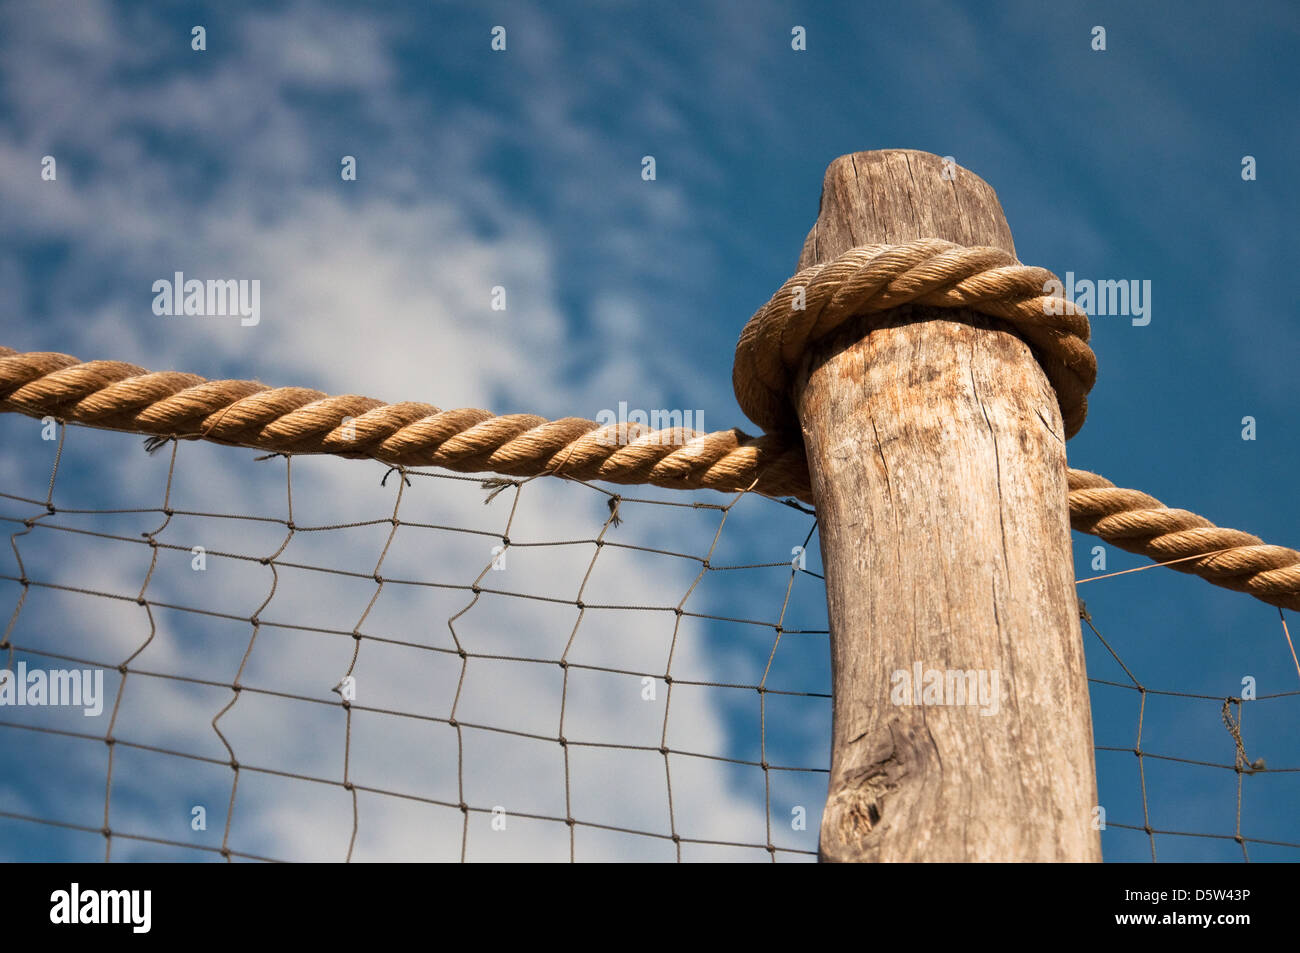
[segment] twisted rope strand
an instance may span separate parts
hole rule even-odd
[[[1286,547],[1265,544],[1260,538],[1244,532],[1219,527],[1203,517],[1185,510],[1170,508],[1144,492],[1119,488],[1103,477],[1088,471],[1069,469],[1068,478],[1071,523],[1074,529],[1092,534],[1126,551],[1138,553],[1157,561],[1188,560],[1168,566],[1178,571],[1193,573],[1217,585],[1250,594],[1267,603],[1283,608],[1300,609],[1300,552]]]
[[[523,414],[499,416],[474,408],[445,410],[423,403],[388,403],[356,395],[331,396],[316,390],[294,387],[272,388],[257,381],[215,380],[174,372],[156,373],[116,360],[82,362],[70,355],[48,352],[21,353],[0,346],[0,409],[38,418],[48,416],[89,425],[165,437],[195,438],[280,452],[321,453],[373,458],[389,464],[439,467],[460,472],[493,472],[513,476],[553,475],[623,484],[648,484],[675,489],[704,488],[730,492],[752,489],[769,496],[790,496],[812,502],[803,448],[769,435],[754,438],[737,429],[707,433],[681,428],[657,430],[635,423],[606,425],[575,417],[554,420]]]

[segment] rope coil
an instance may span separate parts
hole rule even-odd
[[[856,315],[878,313],[910,303],[972,310],[1008,321],[1031,345],[1059,399],[1068,438],[1081,428],[1096,373],[1086,313],[1063,297],[1043,294],[1052,272],[1021,265],[1007,252],[925,239],[898,245],[863,246],[791,277],[746,324],[737,347],[732,379],[741,408],[767,432],[756,438],[736,429],[705,433],[683,428],[657,430],[635,423],[606,424],[574,417],[552,420],[528,414],[496,415],[474,408],[445,410],[414,401],[392,404],[356,395],[333,396],[303,387],[272,388],[254,380],[211,380],[181,372],[154,372],[119,361],[89,361],[54,352],[19,352],[0,345],[0,410],[156,436],[198,439],[281,452],[326,453],[407,466],[435,466],[459,472],[492,472],[515,477],[549,474],[580,480],[788,496],[813,504],[807,462],[789,394],[791,373],[807,348]],[[1300,553],[1215,524],[1186,510],[1171,509],[1145,493],[1120,488],[1094,473],[1068,470],[1070,524],[1119,547],[1174,566],[1281,608],[1300,609]]]
[[[1032,345],[1059,399],[1067,438],[1079,431],[1087,414],[1086,396],[1096,381],[1096,358],[1087,344],[1090,332],[1087,314],[1063,296],[1044,294],[1045,284],[1060,281],[1047,269],[1020,265],[1011,254],[993,247],[967,247],[937,239],[922,239],[899,245],[870,245],[853,248],[829,262],[804,269],[788,280],[750,320],[741,333],[733,369],[733,386],[742,411],[768,433],[799,430],[790,396],[791,372],[809,347],[854,316],[877,313],[911,303],[947,308],[966,308],[1008,321]]]

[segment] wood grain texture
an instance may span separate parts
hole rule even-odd
[[[794,386],[818,512],[830,615],[834,702],[830,789],[820,831],[823,861],[1100,861],[1091,719],[1069,537],[1065,450],[1058,402],[1028,345],[998,321],[965,311],[910,307],[850,322],[806,355]],[[982,179],[957,166],[951,179],[940,156],[892,149],[840,157],[827,170],[819,217],[804,246],[800,267],[831,259],[854,245],[933,237],[1015,251],[997,196]],[[929,671],[977,674],[944,678],[937,696],[922,692]],[[989,694],[972,699],[955,694],[981,680]],[[909,683],[920,664],[919,702]]]

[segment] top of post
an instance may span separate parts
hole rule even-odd
[[[1012,235],[994,190],[980,177],[944,157],[915,150],[893,149],[857,152],[838,157],[828,166],[824,179],[818,217],[803,246],[797,269],[829,261],[855,246],[871,244],[894,244],[920,238],[938,238],[969,246],[994,246],[1015,255]]]

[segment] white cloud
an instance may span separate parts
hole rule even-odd
[[[71,318],[21,330],[17,347],[50,349],[377,397],[547,414],[590,413],[631,395],[662,402],[666,386],[688,387],[690,373],[663,357],[662,329],[642,291],[616,295],[621,276],[604,269],[589,288],[598,341],[576,339],[562,311],[554,221],[532,212],[478,167],[482,154],[513,131],[496,116],[458,109],[453,123],[430,121],[429,106],[402,93],[387,49],[393,28],[368,14],[293,8],[208,27],[211,58],[198,70],[166,72],[147,86],[126,86],[119,69],[144,57],[125,37],[142,29],[153,43],[186,43],[102,3],[88,8],[93,30],[31,10],[14,13],[0,68],[17,121],[0,130],[0,197],[43,240],[68,244],[67,282],[50,290],[52,309]],[[144,547],[39,529],[21,539],[33,577],[133,597],[145,580],[150,600],[264,619],[263,626],[154,608],[155,638],[132,665],[149,671],[229,683],[242,662],[244,685],[313,697],[325,705],[245,691],[217,724],[243,764],[338,780],[343,764],[345,724],[334,687],[357,646],[349,636],[295,631],[274,623],[338,628],[423,647],[362,640],[357,660],[359,703],[446,719],[460,679],[447,619],[471,602],[471,593],[386,583],[374,604],[375,582],[282,568],[274,582],[269,567],[216,555],[275,553],[283,526],[178,515],[156,537],[182,550],[161,550],[150,573]],[[416,718],[356,713],[351,764],[356,783],[455,802],[459,775],[475,807],[503,803],[509,812],[564,814],[564,750],[557,744],[468,727],[459,769],[453,727]],[[564,694],[567,738],[659,746],[667,687],[645,702],[640,677],[572,668],[566,693],[558,665],[468,659],[457,718],[555,738]],[[575,636],[576,607],[487,594],[454,623],[470,651],[556,660],[570,638],[573,663],[662,672],[672,640],[672,613],[588,611]],[[114,828],[218,845],[233,771],[120,746],[112,821]],[[351,800],[341,788],[242,771],[231,846],[253,853],[300,859],[339,859],[351,828]],[[582,819],[668,834],[666,778],[660,753],[570,746],[573,812]],[[73,430],[56,494],[61,506],[160,506],[171,448],[147,457],[134,439]],[[287,513],[282,460],[253,462],[251,452],[185,443],[169,486],[173,508],[283,518]],[[232,698],[228,689],[133,674],[113,732],[122,739],[225,759],[211,720]],[[677,827],[691,836],[758,843],[765,837],[761,788],[718,761],[672,756]],[[93,653],[111,665],[139,647],[150,629],[143,606],[73,595],[32,600],[23,637]],[[460,811],[362,793],[357,859],[460,856]],[[295,461],[295,519],[299,526],[389,517],[397,481],[379,488],[380,465],[350,461]],[[150,281],[178,269],[193,277],[260,278],[263,320],[251,329],[220,318],[161,318],[150,313]],[[389,577],[470,585],[490,562],[492,538],[403,526],[381,567]],[[607,548],[583,596],[607,604],[675,606],[690,586],[699,564]],[[593,538],[607,515],[603,496],[576,486],[529,483],[511,537],[517,543]],[[508,568],[482,584],[512,592],[575,600],[595,546],[511,549]],[[404,492],[402,519],[501,532],[510,494],[485,509],[477,486],[417,478]],[[661,549],[707,551],[718,517],[628,504],[616,539]],[[722,690],[677,690],[668,724],[668,743],[686,750],[725,754],[732,729]],[[278,559],[369,574],[388,534],[384,527],[296,534]],[[566,826],[515,818],[498,838],[483,815],[471,815],[470,858],[569,856]],[[331,117],[308,114],[291,100],[302,89],[353,96],[369,129],[357,184],[340,182]],[[531,114],[560,151],[604,147],[572,113],[578,97],[553,78]],[[671,842],[577,828],[578,859],[673,858]],[[599,185],[633,196],[656,231],[688,230],[680,188],[663,182],[648,199],[629,181]],[[700,641],[683,637],[673,649],[673,672],[727,681]],[[60,785],[50,808],[93,818],[103,785]],[[5,483],[39,487],[48,458],[4,456]],[[534,72],[549,34],[541,19],[517,35]],[[48,150],[60,156],[59,182],[33,187],[35,163]],[[110,531],[134,538],[164,522],[156,512]],[[621,253],[648,274],[655,256],[629,237]],[[665,136],[681,127],[669,105],[646,105]],[[205,804],[211,828],[201,836],[188,828],[192,804]],[[117,857],[151,857],[150,847],[119,840]],[[207,572],[191,570],[189,546],[210,550]],[[488,295],[505,286],[509,310],[491,311]],[[437,156],[436,183],[413,169]],[[573,177],[556,184],[559,193],[593,185]]]

